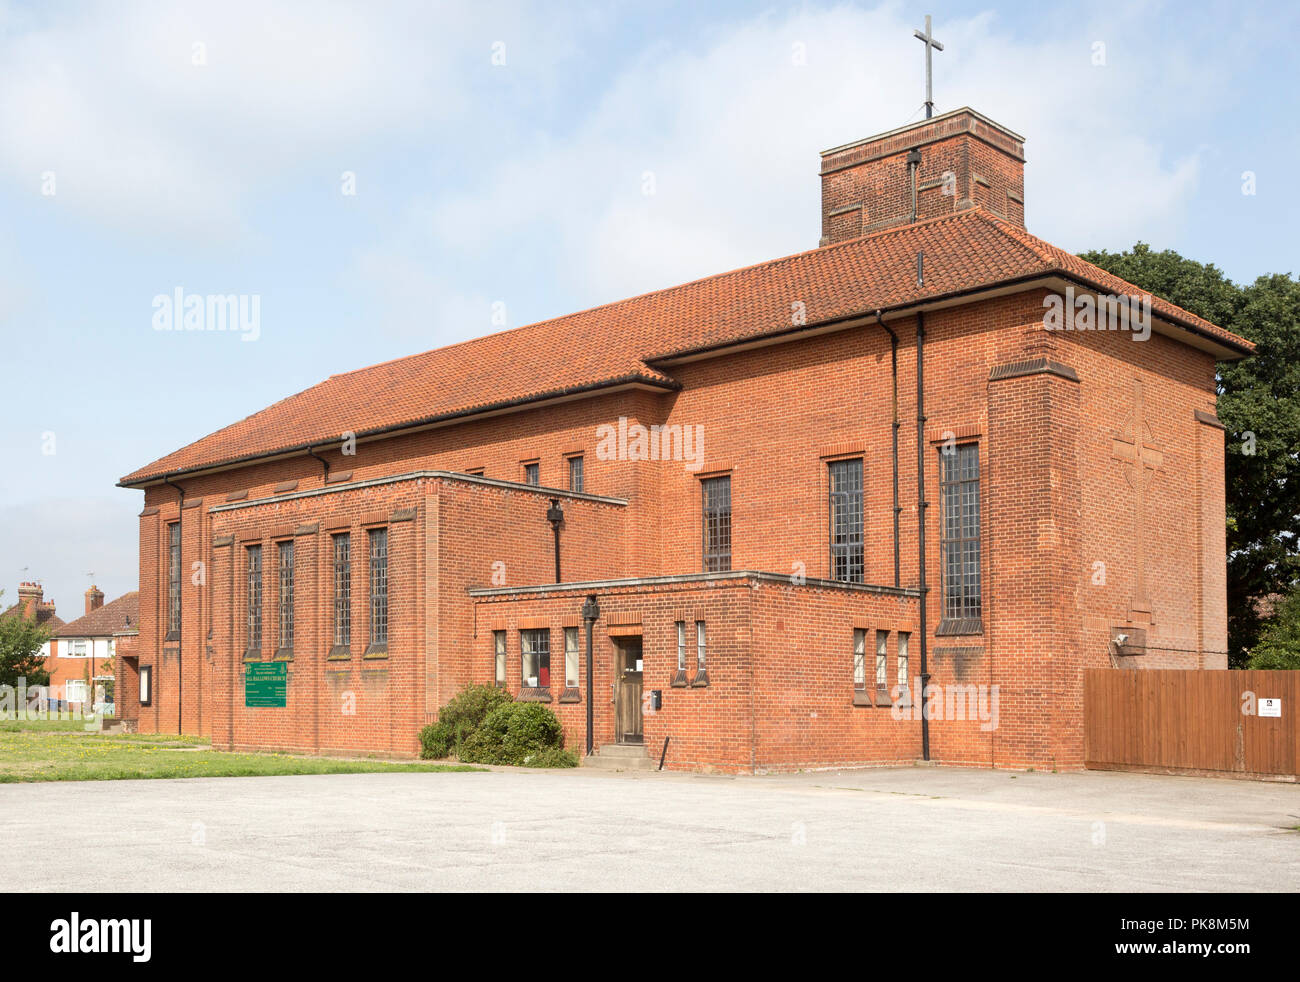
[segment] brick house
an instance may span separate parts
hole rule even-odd
[[[1142,291],[1028,233],[1024,226],[1023,137],[966,108],[821,154],[823,240],[815,250],[334,377],[126,475],[121,486],[142,489],[139,647],[123,666],[118,709],[146,731],[207,733],[218,747],[413,755],[418,731],[467,682],[494,683],[557,712],[572,748],[642,745],[674,767],[742,772],[916,761],[997,766],[1082,766],[1082,670],[1110,664],[1198,669],[1226,667],[1224,432],[1215,415],[1215,362],[1248,356],[1250,343],[1159,298],[1149,298],[1147,330],[1087,330]],[[288,662],[287,707],[246,708],[243,682],[249,661]],[[1068,301],[1069,329],[1048,317]]]
[[[0,619],[17,617],[34,622],[51,632],[64,625],[64,621],[56,614],[56,605],[54,601],[44,599],[43,586],[36,582],[21,582],[17,591],[18,601],[0,612]],[[41,647],[41,657],[48,659],[50,650],[50,643],[48,639]]]
[[[97,694],[97,687],[114,680],[118,638],[135,630],[138,619],[138,591],[132,591],[105,605],[102,591],[94,584],[85,592],[85,615],[54,630],[45,667],[50,673],[50,696],[66,703],[79,705],[96,704],[104,699]]]

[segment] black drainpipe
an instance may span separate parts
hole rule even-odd
[[[582,613],[586,628],[586,755],[591,756],[593,752],[593,632],[594,624],[600,613],[596,595],[589,594],[582,608]]]
[[[918,311],[916,332],[917,424],[917,495],[919,574],[919,621],[921,672],[920,676],[921,690],[914,698],[920,698],[923,761],[930,761],[929,722],[925,712],[926,691],[930,677],[928,670],[927,611],[928,601],[926,546],[926,517],[928,505],[925,496],[924,466],[925,453],[924,368],[924,314]],[[921,255],[918,253],[918,272],[921,267]]]
[[[901,425],[898,408],[898,337],[895,331],[883,323],[882,310],[877,309],[876,316],[877,324],[887,332],[890,338],[891,348],[892,404],[892,458],[893,480],[893,522],[894,544],[894,588],[899,588],[901,584],[900,557],[900,518],[901,510],[899,498],[899,433]]]
[[[183,681],[182,642],[185,620],[183,602],[183,580],[184,576],[183,553],[183,517],[185,492],[182,487],[174,483],[168,475],[163,475],[163,482],[177,491],[179,496],[178,523],[180,533],[178,547],[178,576],[180,580],[181,611],[180,628],[176,641],[177,647],[178,697],[178,736],[183,733],[182,713],[183,699]]]
[[[546,513],[546,519],[552,525],[554,540],[555,583],[559,584],[561,580],[560,535],[560,527],[564,519],[564,515],[558,499],[551,499],[549,508]]]
[[[328,485],[330,466],[328,460],[320,456],[315,452],[314,448],[309,446],[306,452],[322,464],[324,472],[324,483]]]

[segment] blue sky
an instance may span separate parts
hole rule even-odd
[[[78,614],[90,571],[110,598],[135,587],[138,492],[114,488],[122,474],[332,374],[491,332],[494,310],[513,326],[815,246],[819,233],[817,151],[919,118],[924,97],[923,48],[910,32],[934,14],[936,111],[969,105],[1026,136],[1028,228],[1068,250],[1129,248],[1138,238],[1220,266],[1236,280],[1298,269],[1293,162],[1300,158],[1294,40],[1300,16],[1292,5],[951,3],[419,3],[13,4],[0,0],[0,321],[5,359],[0,481],[0,586],[12,602],[19,579],[39,578],[63,615]],[[153,297],[175,291],[259,296],[261,337],[154,331]],[[1256,194],[1242,194],[1244,171],[1255,173]],[[341,193],[346,172],[355,175],[355,195]]]

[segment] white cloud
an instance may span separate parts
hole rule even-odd
[[[843,7],[756,18],[696,49],[652,47],[626,67],[583,123],[563,143],[540,137],[532,149],[484,171],[475,185],[438,201],[429,231],[434,249],[491,262],[504,243],[532,242],[584,304],[617,298],[816,246],[819,233],[818,151],[920,118],[924,81],[921,45],[910,38],[911,25],[893,5],[871,10]],[[1069,249],[1122,244],[1173,230],[1196,187],[1200,165],[1195,151],[1170,156],[1158,127],[1183,121],[1214,83],[1214,73],[1168,48],[1110,46],[1107,66],[1092,65],[1094,37],[1130,37],[1133,25],[1117,19],[1098,27],[1071,23],[1066,33],[1031,42],[1012,38],[989,14],[942,25],[946,51],[935,55],[938,112],[968,104],[1027,137],[1027,219],[1031,230]],[[645,173],[654,174],[655,194],[641,192]]]
[[[242,230],[241,206],[249,195],[324,153],[357,153],[380,140],[395,149],[420,128],[458,118],[468,110],[465,65],[474,60],[487,64],[493,19],[525,24],[530,19],[511,4],[450,5],[439,9],[417,3],[370,6],[309,0],[226,0],[182,5],[158,2],[81,8],[76,19],[0,8],[0,174],[36,195],[43,172],[56,173],[59,203],[119,227],[211,237]]]

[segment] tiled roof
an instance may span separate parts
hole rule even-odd
[[[63,626],[64,622],[55,613],[52,607],[38,605],[36,618],[38,625],[45,627],[53,631]],[[13,616],[20,616],[22,611],[22,603],[21,601],[0,612],[0,620]]]
[[[670,356],[787,332],[791,327],[792,303],[803,302],[808,326],[1046,275],[1064,275],[1108,293],[1142,295],[1144,291],[982,209],[973,209],[871,235],[336,376],[224,428],[127,475],[121,483],[128,486],[172,474],[340,440],[345,432],[363,435],[630,381],[672,387],[675,382],[654,365]],[[1254,350],[1247,341],[1157,297],[1152,304],[1155,314],[1244,355]],[[924,287],[916,287],[916,252],[924,251]]]
[[[53,632],[54,637],[82,638],[109,637],[126,627],[129,619],[130,626],[138,624],[138,591],[132,591],[111,602],[103,605],[80,618],[63,625]]]

